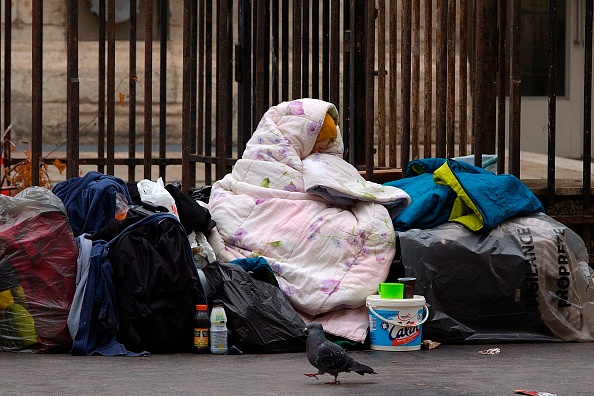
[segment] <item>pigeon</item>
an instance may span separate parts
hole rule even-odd
[[[337,377],[340,372],[355,372],[361,375],[367,374],[377,374],[372,368],[363,364],[359,363],[353,359],[344,348],[330,341],[325,337],[322,324],[315,322],[307,324],[305,330],[308,335],[306,343],[306,355],[309,361],[314,367],[318,369],[318,373],[304,375],[318,379],[318,375],[327,373],[334,376],[334,381],[326,382],[326,384],[339,384]]]

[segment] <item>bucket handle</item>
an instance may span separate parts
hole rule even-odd
[[[427,304],[424,304],[423,308],[425,312],[424,316],[420,322],[416,324],[405,324],[396,322],[392,320],[389,320],[385,318],[380,315],[370,306],[368,306],[368,307],[372,314],[378,318],[379,319],[385,322],[396,326],[405,327],[417,327],[424,323],[425,323],[428,318],[429,314],[429,310]]]

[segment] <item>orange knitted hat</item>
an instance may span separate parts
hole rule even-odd
[[[324,122],[317,137],[316,142],[320,142],[329,139],[333,139],[337,138],[337,130],[336,125],[333,118],[331,117],[329,113],[326,113]]]

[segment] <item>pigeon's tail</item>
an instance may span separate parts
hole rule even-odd
[[[348,371],[355,372],[360,375],[369,374],[378,374],[372,368],[363,364],[359,363],[355,363],[354,365],[350,367]]]

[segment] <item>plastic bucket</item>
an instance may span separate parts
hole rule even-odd
[[[427,320],[429,312],[424,296],[415,295],[413,298],[403,299],[391,299],[381,298],[380,295],[369,295],[366,300],[366,304],[368,308],[370,325],[370,335],[371,349],[375,350],[392,351],[400,351],[419,350],[421,346],[422,332],[422,324]]]

